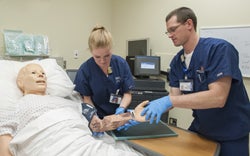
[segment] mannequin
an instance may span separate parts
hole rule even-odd
[[[20,70],[17,79],[17,84],[20,89],[23,93],[25,95],[29,94],[44,95],[46,94],[47,80],[46,75],[44,71],[40,65],[36,64],[28,64]],[[134,111],[115,115],[110,115],[103,118],[105,119],[99,119],[96,114],[91,118],[89,126],[92,131],[97,132],[102,132],[106,131],[113,130],[123,125],[128,122],[128,120],[132,119],[140,122],[144,122],[145,121],[145,117],[141,116],[140,113],[141,112],[148,101],[144,101],[136,107]],[[84,116],[88,119],[90,117]]]
[[[16,82],[20,90],[23,92],[24,98],[30,96],[36,97],[37,99],[48,96],[52,99],[63,99],[59,97],[54,97],[46,94],[47,82],[47,78],[45,73],[42,67],[38,64],[33,64],[33,63],[25,66],[20,70],[17,76]],[[147,100],[139,105],[132,113],[129,112],[121,114],[108,116],[101,120],[96,115],[92,116],[88,126],[92,132],[102,132],[110,130],[113,130],[126,123],[131,119],[141,122],[145,122],[145,116],[140,116],[141,111],[147,103]],[[50,106],[51,103],[47,102],[42,103],[41,101],[37,101],[39,105],[33,102],[26,106],[24,102],[21,110],[28,112],[29,106],[34,105],[34,110],[32,106],[33,115],[32,113],[27,114],[27,121],[24,121],[20,126],[18,121],[16,125],[7,125],[7,128],[12,128],[12,134],[0,133],[0,141],[1,145],[0,150],[0,156],[3,152],[7,156],[11,156],[8,146],[11,140],[18,132],[18,130],[22,129],[26,125],[32,121],[39,117],[44,113],[52,109],[56,109],[65,106],[63,105]],[[65,99],[66,103],[71,106],[70,100]],[[37,115],[34,119],[34,111]],[[43,111],[42,113],[40,112],[41,108]],[[23,112],[18,112],[21,113],[21,117]],[[41,107],[46,107],[45,109]],[[19,116],[14,116],[17,118]],[[87,116],[84,117],[88,118]]]

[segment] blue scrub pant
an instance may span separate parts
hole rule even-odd
[[[249,135],[246,136],[241,138],[237,140],[233,140],[227,141],[219,142],[221,147],[220,151],[220,155],[218,156],[249,156]]]

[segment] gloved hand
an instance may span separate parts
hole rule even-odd
[[[118,131],[125,130],[125,131],[129,129],[130,127],[140,124],[140,122],[133,120],[129,120],[128,123],[124,124],[124,125],[117,128]]]
[[[100,137],[104,136],[104,132],[92,132],[92,136],[96,138],[102,138]]]
[[[125,108],[123,107],[118,107],[116,110],[115,114],[118,115],[116,114],[121,114],[125,112]]]
[[[165,96],[165,97],[160,98],[152,101],[148,103],[148,104],[143,110],[141,113],[141,116],[144,116],[146,113],[146,120],[150,120],[150,123],[151,125],[156,117],[156,123],[159,123],[161,116],[163,113],[172,107],[172,102],[170,100],[169,96]]]

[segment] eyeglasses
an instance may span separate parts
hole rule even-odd
[[[168,31],[164,33],[167,35],[169,35],[175,32],[182,24],[178,24],[177,26],[170,27]]]

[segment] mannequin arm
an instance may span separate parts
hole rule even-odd
[[[12,155],[9,149],[9,144],[12,138],[10,135],[0,135],[0,155],[3,156],[12,156]]]
[[[143,122],[145,122],[146,121],[145,116],[141,116],[140,114],[144,108],[144,107],[148,102],[149,101],[144,101],[138,105],[135,109],[134,111],[128,112],[121,114],[105,116],[102,121],[101,119],[100,119],[95,115],[92,119],[90,123],[90,127],[92,131],[97,132],[101,132],[108,131],[116,129],[121,126],[128,122],[128,121],[132,119],[136,121]]]

